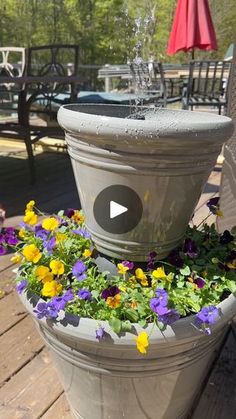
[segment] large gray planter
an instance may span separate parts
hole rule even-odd
[[[193,316],[181,319],[162,333],[151,325],[145,331],[151,332],[149,352],[145,357],[139,354],[136,348],[134,338],[142,329],[135,323],[133,327],[133,333],[129,333],[119,336],[112,332],[107,322],[101,322],[108,333],[105,338],[99,343],[95,338],[96,321],[89,319],[63,319],[59,322],[40,320],[36,321],[40,332],[50,349],[57,366],[74,418],[85,419],[181,419],[187,418],[192,406],[225,334],[229,320],[236,314],[236,299],[232,294],[218,306],[221,310],[221,319],[213,326],[212,334],[207,336],[195,329],[192,324],[194,320]],[[35,302],[34,296],[29,300],[24,293],[20,299],[32,315]]]
[[[205,183],[214,165],[223,143],[230,137],[233,127],[231,119],[213,114],[150,108],[144,112],[146,120],[125,119],[134,108],[127,106],[105,105],[67,105],[60,108],[57,119],[66,132],[66,138],[82,207],[85,214],[87,227],[99,251],[110,256],[138,261],[144,261],[150,251],[156,250],[160,259],[164,257],[181,241]],[[139,223],[129,231],[121,234],[108,232],[96,221],[93,210],[94,202],[100,192],[112,185],[124,185],[134,190],[142,202],[143,214]]]

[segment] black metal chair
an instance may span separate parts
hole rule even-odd
[[[161,63],[155,61],[145,62],[141,60],[139,61],[137,60],[130,63],[130,68],[133,84],[133,88],[136,94],[140,95],[147,95],[150,97],[150,101],[154,103],[157,106],[166,107],[167,101],[167,97],[165,81],[163,68]]]
[[[26,73],[27,77],[42,77],[42,81],[37,82],[27,83],[24,92],[24,105],[23,126],[30,131],[30,141],[28,154],[30,162],[31,179],[34,180],[35,176],[34,169],[33,146],[38,140],[46,136],[49,137],[64,138],[64,133],[57,123],[57,112],[58,108],[61,104],[74,102],[77,96],[76,83],[69,78],[78,75],[78,59],[79,49],[78,45],[47,45],[45,46],[33,47],[28,49]],[[64,79],[60,83],[60,77]],[[52,80],[55,77],[56,81]]]
[[[204,61],[191,61],[190,63],[189,76],[187,85],[183,90],[182,105],[183,109],[187,109],[191,108],[192,111],[195,106],[217,107],[220,115],[223,108],[225,114],[226,112],[228,97],[228,81],[231,65],[231,61],[202,60]]]

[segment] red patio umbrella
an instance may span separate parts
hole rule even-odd
[[[167,52],[170,55],[174,54],[179,51],[192,51],[192,55],[195,48],[197,48],[208,51],[209,50],[217,50],[217,44],[215,32],[212,20],[208,3],[208,0],[178,0],[177,6],[171,33],[169,40]]]

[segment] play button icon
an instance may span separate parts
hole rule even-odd
[[[100,192],[95,200],[93,210],[95,219],[101,228],[110,233],[117,234],[123,234],[129,232],[137,226],[142,216],[143,209],[141,199],[135,191],[129,187],[122,185],[111,185]]]
[[[110,201],[110,217],[111,219],[116,217],[129,210],[128,209],[128,208],[121,205],[116,202],[112,201]]]

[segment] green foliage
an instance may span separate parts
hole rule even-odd
[[[25,47],[57,43],[75,43],[80,45],[80,64],[87,64],[126,63],[127,59],[132,59],[135,53],[134,47],[137,42],[142,41],[142,56],[146,59],[152,57],[168,62],[188,62],[191,54],[179,53],[172,57],[166,56],[166,50],[176,6],[178,0],[140,0],[137,5],[137,0],[24,0],[3,0],[0,5],[0,17],[1,21],[0,36],[0,46],[18,46]],[[195,58],[202,58],[211,56],[215,58],[223,58],[230,43],[235,42],[236,30],[236,0],[229,0],[223,4],[221,0],[209,0],[213,20],[215,25],[219,47],[218,51],[213,53],[196,51]],[[137,34],[137,26],[134,21],[139,17],[142,19],[141,34]]]

